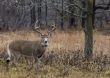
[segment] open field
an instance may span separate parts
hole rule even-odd
[[[64,31],[66,32],[58,32],[60,31],[53,33],[52,37],[49,38],[49,45],[48,49],[49,51],[56,50],[62,50],[60,49],[67,50],[75,50],[73,51],[79,50],[83,50],[84,48],[84,32],[80,31],[76,31],[72,32],[73,31],[68,32]],[[29,40],[34,41],[39,39],[40,37],[37,33],[30,31],[17,31],[15,32],[10,32],[0,33],[0,51],[2,52],[4,48],[6,45],[7,44],[14,40]],[[110,35],[103,35],[102,33],[98,32],[94,32],[94,52],[97,53],[103,52],[105,54],[109,54],[110,48],[109,49],[110,43]]]
[[[30,71],[26,71],[29,66],[23,62],[18,65],[18,70],[14,67],[11,68],[9,72],[6,72],[5,68],[4,63],[1,62],[0,65],[0,78],[109,78],[110,74],[110,54],[109,56],[110,48],[110,35],[105,35],[101,32],[94,32],[94,59],[90,62],[89,63],[84,61],[83,57],[84,41],[84,34],[82,31],[66,32],[62,31],[58,31],[54,33],[53,34],[51,38],[50,36],[49,42],[49,46],[45,54],[44,58],[42,58],[42,65],[39,72],[36,75],[34,68]],[[32,31],[17,31],[15,32],[1,32],[0,35],[0,51],[3,52],[5,51],[6,44],[7,44],[14,40],[29,40],[34,41],[40,38],[38,34],[37,34]]]

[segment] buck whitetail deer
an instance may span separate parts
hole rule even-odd
[[[6,51],[7,55],[6,62],[8,66],[11,60],[12,62],[15,58],[16,60],[14,61],[16,61],[20,58],[20,54],[22,56],[33,57],[35,61],[35,62],[40,58],[41,58],[44,53],[45,52],[47,47],[48,47],[48,37],[51,33],[52,32],[56,29],[55,26],[52,26],[52,27],[50,30],[49,29],[47,34],[43,34],[38,30],[40,27],[39,25],[37,28],[36,24],[33,29],[35,29],[33,30],[40,34],[41,38],[39,41],[33,41],[19,40],[10,42],[7,46],[7,50]]]

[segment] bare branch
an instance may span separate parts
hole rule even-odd
[[[95,8],[95,11],[99,9],[108,10],[110,9],[110,0],[108,4],[106,5],[108,6],[95,6],[94,10]]]
[[[71,3],[73,4],[69,4],[69,5],[65,7],[74,6],[78,8],[83,11],[88,11],[86,9],[81,7],[77,4],[75,3]]]

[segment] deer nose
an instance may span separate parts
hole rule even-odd
[[[47,41],[44,42],[47,43]]]

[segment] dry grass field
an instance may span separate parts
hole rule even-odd
[[[62,50],[60,49],[67,50],[75,50],[73,51],[79,50],[83,50],[84,48],[84,32],[80,31],[72,31],[68,32],[64,31],[66,32],[62,31],[63,32],[58,31],[54,33],[53,33],[51,37],[49,39],[49,45],[48,49],[49,51],[56,50]],[[37,33],[30,31],[17,31],[15,32],[1,32],[0,35],[0,51],[2,52],[4,48],[6,45],[7,44],[14,40],[29,40],[34,41],[39,39],[40,37]],[[110,48],[109,49],[110,43],[110,35],[104,35],[103,33],[99,32],[94,32],[94,52],[97,53],[103,52],[105,54],[109,54]],[[45,33],[47,32],[42,32]]]
[[[32,70],[28,71],[27,69],[29,66],[25,63],[23,62],[18,64],[18,71],[15,67],[11,67],[8,73],[7,71],[6,73],[4,61],[3,63],[1,60],[0,65],[0,78],[109,78],[110,76],[110,54],[109,56],[110,48],[110,35],[108,34],[106,35],[102,33],[104,32],[94,32],[94,59],[90,62],[89,63],[84,61],[83,57],[84,41],[84,32],[82,31],[69,31],[71,32],[63,31],[56,31],[56,32],[52,34],[52,35],[49,39],[49,46],[45,54],[44,58],[42,58],[42,64],[39,72],[36,73],[35,69],[33,68]],[[0,52],[2,53],[6,47],[7,44],[14,40],[29,40],[34,41],[40,39],[40,36],[36,33],[32,31],[17,31],[15,32],[0,32]]]

